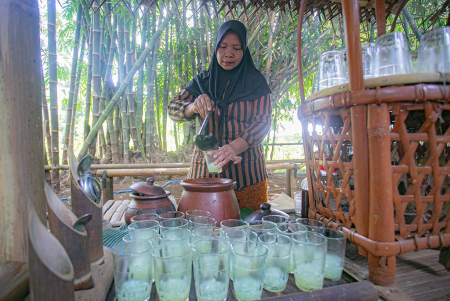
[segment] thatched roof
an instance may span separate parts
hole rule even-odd
[[[202,3],[198,7],[200,8],[205,5],[213,5],[218,13],[228,8],[230,10],[240,7],[245,10],[250,7],[257,8],[257,10],[271,11],[277,9],[283,12],[289,12],[295,15],[298,11],[302,0],[221,0],[197,0]],[[344,0],[307,0],[306,9],[306,14],[307,18],[316,14],[320,16],[323,22],[342,15],[342,7],[341,2]],[[359,0],[361,21],[366,21],[375,15],[375,0]],[[147,8],[154,5],[158,5],[158,0],[117,0],[117,2],[122,2],[128,9],[133,10],[132,8],[138,6]],[[409,0],[385,0],[386,16],[399,12],[406,4]],[[108,0],[88,0],[92,7],[102,6]],[[189,3],[196,0],[185,1]],[[163,2],[172,0],[160,0]]]

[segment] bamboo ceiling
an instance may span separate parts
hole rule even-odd
[[[218,0],[191,0],[186,2],[197,1],[201,2],[200,8],[205,5],[215,7],[218,14],[226,9],[229,11],[239,7],[245,10],[249,8],[256,8],[256,11],[269,11],[277,9],[283,12],[288,12],[294,15],[298,12],[302,0],[226,0],[222,1]],[[306,19],[318,13],[322,22],[330,20],[342,14],[342,9],[341,0],[307,0],[306,13]],[[158,2],[171,1],[173,0],[116,0],[116,3],[121,2],[132,12],[139,6],[146,9],[154,5],[159,6]],[[375,15],[375,0],[359,0],[361,23],[368,20]],[[385,0],[386,16],[397,13],[405,6],[408,0]],[[92,8],[96,9],[108,1],[106,0],[88,0]]]

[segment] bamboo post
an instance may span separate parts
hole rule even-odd
[[[367,109],[365,105],[359,105],[350,108],[352,124],[352,143],[354,154],[353,160],[354,167],[353,171],[354,175],[355,197],[355,206],[354,221],[357,232],[367,238],[368,233],[369,185],[369,173],[367,160],[368,152],[368,145],[366,128],[367,120]],[[348,63],[349,83],[351,92],[362,91],[364,90],[361,47],[360,38],[359,6],[356,0],[343,1],[343,11]],[[363,255],[367,255],[367,251],[360,247],[358,252]]]
[[[69,149],[69,156],[70,174],[71,188],[72,210],[76,216],[81,216],[85,214],[92,214],[92,220],[87,224],[86,228],[88,235],[88,239],[90,263],[95,265],[102,264],[104,260],[103,253],[103,228],[102,223],[103,219],[102,208],[102,200],[98,204],[92,201],[84,192],[78,183],[79,179],[77,172],[79,162],[75,157],[72,149]]]
[[[88,245],[88,239],[87,232],[85,228],[79,231],[73,228],[74,223],[77,221],[77,217],[61,202],[58,196],[53,191],[49,185],[46,182],[44,187],[48,208],[48,214],[49,226],[52,233],[59,241],[65,249],[74,267],[74,280],[75,290],[86,289],[92,288],[94,284],[92,279],[92,275],[90,265]]]
[[[30,284],[30,290],[31,300],[40,300],[69,301],[74,300],[74,270],[68,255],[63,247],[60,243],[47,229],[39,219],[32,203],[28,200],[28,224],[29,262]]]
[[[41,66],[39,32],[39,15],[38,4],[36,0],[20,1],[0,0],[0,129],[0,248],[0,265],[13,261],[24,263],[28,262],[27,233],[27,206],[26,199],[31,199],[41,220],[45,220],[45,206],[43,185],[44,173],[44,168],[41,97]]]
[[[369,232],[368,238],[374,241],[381,242],[395,242],[394,215],[394,211],[392,197],[392,178],[391,163],[390,118],[388,105],[384,103],[380,105],[373,104],[368,106],[368,127],[369,151],[370,187],[369,220]],[[396,260],[395,256],[383,257],[378,257],[369,252],[369,279],[376,284],[386,286],[394,285],[396,270]]]

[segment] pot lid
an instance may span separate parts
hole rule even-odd
[[[247,216],[248,217],[244,220],[247,222],[262,220],[262,217],[269,215],[280,215],[285,216],[289,218],[288,214],[282,211],[275,209],[271,209],[271,204],[267,202],[260,205],[260,210],[258,210],[254,212]]]
[[[132,192],[139,195],[153,196],[156,196],[167,195],[166,191],[161,187],[157,185],[154,185],[154,178],[152,177],[148,177],[146,181],[147,182],[141,182],[135,183],[130,186],[130,189],[134,191]]]

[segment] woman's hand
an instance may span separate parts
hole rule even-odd
[[[186,111],[185,112],[186,116],[189,117],[193,115],[194,114],[198,114],[204,119],[208,113],[209,112],[213,109],[214,104],[212,100],[205,94],[201,94],[203,95],[198,96],[193,103],[188,106]]]
[[[213,157],[217,160],[213,163],[219,168],[221,168],[226,165],[231,161],[233,161],[235,165],[236,164],[240,163],[242,161],[242,157],[237,154],[235,150],[230,144],[223,145],[220,149],[213,152]]]

